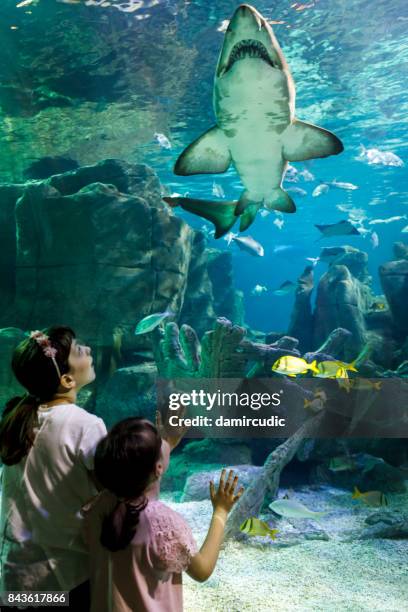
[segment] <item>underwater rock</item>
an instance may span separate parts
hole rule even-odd
[[[329,269],[322,277],[318,287],[315,312],[314,343],[318,346],[322,344],[330,333],[337,328],[344,328],[352,333],[345,344],[345,359],[353,359],[361,350],[365,342],[365,323],[363,313],[366,309],[371,297],[368,287],[355,278],[345,265],[336,265],[332,264]]]
[[[380,266],[379,271],[381,284],[392,314],[395,337],[403,341],[408,333],[408,319],[407,315],[408,293],[408,260],[402,259],[400,260],[388,262]]]
[[[314,287],[313,270],[313,266],[307,266],[298,280],[295,295],[295,300],[288,329],[288,334],[298,339],[299,341],[300,350],[304,350],[312,345],[313,331],[313,318],[311,300],[311,296]]]
[[[329,468],[329,461],[321,465],[312,468],[310,475],[310,482],[321,484],[328,484],[335,487],[351,490],[356,486],[360,491],[379,490],[385,493],[392,492],[406,492],[406,487],[405,482],[406,474],[400,469],[391,465],[379,457],[374,456],[368,453],[360,453],[347,456],[351,458],[355,464],[355,469],[351,470],[337,471],[331,471]]]
[[[408,244],[406,244],[402,242],[397,242],[393,244],[393,249],[394,255],[396,260],[404,259],[408,259]]]
[[[407,440],[402,438],[353,438],[347,439],[336,438],[332,439],[316,439],[308,460],[312,463],[325,463],[323,481],[314,478],[316,483],[327,481],[327,471],[330,458],[337,456],[354,455],[361,453],[384,460],[388,464],[393,467],[397,467],[405,461],[407,456]]]
[[[27,337],[21,329],[11,327],[0,329],[0,364],[4,365],[0,369],[0,405],[3,406],[5,402],[15,395],[23,395],[26,391],[17,381],[14,376],[10,366],[13,352],[17,345]]]
[[[205,235],[201,232],[196,232],[193,239],[192,249],[195,255],[190,258],[187,281],[182,310],[180,314],[180,318],[185,324],[193,326],[199,335],[201,335],[210,328],[218,311],[214,298],[215,287],[209,277],[208,258],[208,251],[206,248],[206,240]],[[228,283],[225,288],[233,293],[232,288],[232,278],[230,278]],[[201,314],[197,318],[197,313]]]
[[[209,499],[209,482],[212,480],[216,485],[219,481],[222,468],[217,470],[203,472],[199,472],[189,476],[185,484],[181,502],[194,501],[199,501]],[[231,468],[238,475],[239,479],[238,484],[246,488],[259,474],[264,468],[250,465],[235,465],[226,463],[222,465],[227,468],[227,473]]]
[[[23,174],[25,179],[34,180],[41,180],[46,179],[52,176],[74,170],[80,167],[79,166],[78,162],[70,158],[59,156],[51,157],[44,157],[31,163],[26,169]]]
[[[211,248],[206,250],[207,266],[208,274],[212,284],[214,304],[213,307],[217,317],[223,317],[228,319],[239,325],[244,325],[244,305],[243,292],[235,289],[233,275],[232,254],[227,251],[220,251]]]
[[[359,539],[384,538],[397,539],[404,539],[408,538],[408,513],[397,509],[379,509],[378,511],[368,516],[365,520],[366,527],[363,530],[359,536]]]
[[[156,366],[152,363],[145,363],[137,366],[133,366],[117,369],[113,375],[103,386],[98,388],[95,406],[95,413],[103,419],[108,429],[121,419],[140,415],[155,422],[156,402],[155,382],[157,374]]]
[[[247,465],[251,463],[251,454],[248,446],[237,439],[213,439],[207,438],[202,440],[195,440],[187,443],[182,449],[178,449],[173,453],[169,467],[164,476],[161,485],[162,491],[178,491],[181,495],[185,487],[187,479],[193,475],[203,472],[203,466],[206,471],[215,470],[219,471],[227,465]],[[207,486],[205,499],[209,499],[208,481]]]
[[[164,207],[152,208],[144,198],[119,192],[113,185],[94,183],[81,188],[76,194],[62,196],[50,183],[29,185],[15,207],[18,231],[16,279],[16,313],[19,326],[25,328],[29,326],[44,327],[59,312],[59,317],[95,346],[111,346],[113,330],[120,324],[128,347],[138,347],[139,339],[133,333],[136,322],[152,312],[160,312],[169,308],[176,312],[180,310],[186,286],[188,267],[194,233],[183,221],[169,214]]]
[[[320,256],[321,261],[327,262],[331,265],[343,265],[347,267],[352,275],[361,282],[368,284],[371,280],[367,270],[368,258],[367,253],[348,245],[337,247],[323,247]]]
[[[337,328],[331,332],[324,343],[315,351],[305,353],[303,357],[306,361],[310,362],[316,359],[321,360],[319,361],[331,360],[335,358],[340,358],[344,351],[344,346],[351,336],[351,332],[343,328]]]
[[[161,200],[161,186],[158,177],[151,168],[143,164],[133,164],[122,160],[112,159],[106,159],[94,165],[84,166],[72,171],[50,177],[47,183],[58,190],[63,195],[72,195],[88,185],[95,183],[102,183],[108,185],[114,185],[119,192],[131,195],[142,196],[149,205],[163,210],[164,206]]]
[[[302,445],[305,438],[312,438],[319,428],[323,415],[322,413],[310,418],[290,437],[273,450],[264,463],[262,470],[247,488],[230,513],[225,532],[225,539],[232,537],[238,538],[242,537],[239,528],[243,521],[249,517],[259,515],[266,496],[275,498],[278,490],[281,473],[284,468],[293,458]]]
[[[182,451],[183,457],[187,464],[196,462],[204,464],[209,463],[213,463],[242,465],[251,463],[251,453],[247,445],[242,443],[235,439],[216,439],[206,438],[202,440],[195,440],[190,442],[185,445]]]
[[[205,333],[200,344],[194,331],[190,326],[184,325],[179,329],[175,323],[166,323],[163,338],[155,344],[155,358],[159,374],[163,378],[244,378],[248,372],[249,364],[254,362],[259,363],[261,371],[270,368],[277,359],[285,354],[299,355],[298,351],[294,352],[285,348],[256,343],[245,338],[246,330],[242,327],[233,324],[225,318],[218,318],[214,324],[212,330]],[[189,351],[195,355],[194,360],[188,357]],[[290,339],[291,344],[295,339]]]
[[[22,194],[24,190],[24,185],[0,185],[0,237],[2,248],[0,263],[0,320],[5,325],[18,325],[16,318],[14,315],[13,304],[15,296],[15,277],[16,255],[16,238],[15,203]]]

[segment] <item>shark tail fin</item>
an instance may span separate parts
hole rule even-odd
[[[204,218],[213,223],[215,230],[215,238],[219,238],[226,234],[232,227],[236,221],[235,210],[237,202],[233,201],[222,202],[216,201],[210,201],[181,197],[165,197],[162,199],[173,208],[180,206],[182,209]]]
[[[271,194],[268,198],[265,203],[266,208],[276,210],[281,212],[290,213],[294,213],[296,210],[296,206],[294,202],[287,192],[283,189],[279,187],[279,188],[273,190]]]

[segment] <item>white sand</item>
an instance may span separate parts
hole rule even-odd
[[[196,583],[184,574],[184,592],[185,612],[284,612],[288,611],[307,612],[408,612],[408,540],[390,540],[382,539],[341,541],[344,537],[348,539],[352,531],[361,527],[366,516],[374,511],[359,504],[351,503],[349,492],[331,489],[331,495],[322,494],[318,509],[334,509],[319,524],[330,536],[330,541],[312,540],[293,544],[292,536],[301,533],[301,526],[281,522],[282,527],[280,541],[272,542],[262,538],[254,538],[246,542],[229,542],[222,551],[214,573],[206,583]],[[192,502],[179,504],[163,500],[186,517],[199,544],[203,542],[211,515],[211,502]],[[392,495],[390,502],[391,508],[408,509],[408,495]],[[296,494],[297,499],[311,507],[311,498],[320,495],[304,489]]]

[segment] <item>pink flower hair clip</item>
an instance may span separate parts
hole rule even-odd
[[[32,339],[42,348],[44,355],[52,359],[53,362],[60,379],[61,377],[60,370],[56,360],[57,349],[54,347],[52,347],[49,337],[45,334],[39,330],[35,330],[30,333],[30,338]]]

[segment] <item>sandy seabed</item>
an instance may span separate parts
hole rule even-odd
[[[293,544],[287,540],[277,545],[267,539],[253,538],[245,542],[232,541],[227,543],[222,550],[214,573],[206,583],[197,583],[184,574],[184,612],[254,612],[285,611],[308,612],[408,612],[408,540],[373,539],[365,540],[352,539],[353,532],[364,524],[364,519],[373,510],[359,505],[351,507],[349,491],[330,489],[331,494],[322,496],[319,509],[334,509],[319,523],[329,536],[329,540],[299,541]],[[165,500],[176,510],[183,514],[191,526],[198,544],[204,541],[212,510],[210,502],[175,503]],[[392,495],[390,506],[401,510],[408,509],[408,495]],[[305,490],[296,497],[311,508],[311,498]],[[316,494],[312,495],[316,503]]]

